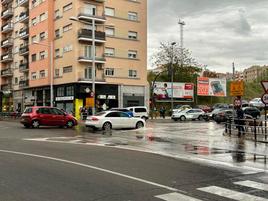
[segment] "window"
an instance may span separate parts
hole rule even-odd
[[[40,36],[40,41],[45,40],[46,35],[45,32],[41,32],[43,33],[40,33],[39,38]]]
[[[32,54],[31,57],[32,62],[36,61],[36,54]]]
[[[39,77],[41,78],[45,78],[45,70],[41,70],[39,73]]]
[[[35,34],[33,37],[32,35],[31,41],[32,43],[37,42],[37,36]]]
[[[64,87],[58,87],[57,90],[57,96],[60,97],[64,96]]]
[[[115,16],[115,9],[114,8],[110,8],[106,7],[105,10],[105,15],[110,16]]]
[[[115,49],[113,48],[105,48],[105,56],[115,56]]]
[[[18,84],[18,77],[15,77],[14,82],[16,84]]]
[[[37,75],[36,72],[32,72],[31,76],[32,78],[32,80],[36,80],[37,79]]]
[[[109,68],[105,69],[105,75],[108,76],[114,76],[114,68]]]
[[[55,31],[55,37],[58,38],[60,37],[60,30],[58,29],[56,30]]]
[[[60,70],[59,69],[55,69],[55,77],[59,77],[60,75]]]
[[[69,24],[63,27],[63,32],[66,32],[72,29],[72,24]]]
[[[57,10],[55,10],[54,14],[54,18],[57,19],[61,18],[60,17],[60,12],[58,8]]]
[[[113,28],[108,28],[108,26],[105,30],[106,35],[109,36],[114,36],[115,34],[115,29]]]
[[[60,56],[60,49],[55,49],[55,58],[59,58]]]
[[[68,73],[72,72],[72,66],[66,66],[68,67],[63,67],[63,73]]]
[[[129,31],[128,34],[128,38],[131,39],[135,39],[136,41],[137,37],[137,32]]]
[[[92,46],[88,45],[86,46],[84,46],[84,56],[87,58],[91,58],[92,56]]]
[[[129,50],[128,53],[128,58],[135,59],[137,58],[137,51],[131,50]]]
[[[120,117],[120,113],[118,112],[112,112],[108,114],[107,113],[106,117]]]
[[[46,14],[44,13],[43,12],[40,16],[40,22],[44,21],[46,18]]]
[[[63,49],[64,54],[66,52],[72,51],[72,47],[73,49],[72,45],[66,45]]]
[[[69,86],[67,87],[66,88],[66,96],[73,96],[74,94],[74,87],[73,86]]]
[[[129,77],[132,78],[136,78],[137,76],[137,70],[129,70]]]
[[[35,26],[37,23],[37,18],[36,17],[32,19],[32,26]]]
[[[39,54],[40,61],[41,60],[45,59],[45,51],[41,51]]]
[[[70,3],[66,5],[63,7],[63,12],[65,12],[71,9],[72,9],[72,3]]]
[[[128,19],[132,21],[137,21],[138,19],[137,13],[135,12],[128,12]]]
[[[92,79],[92,68],[91,67],[87,67],[86,69],[85,67],[84,75],[85,79]]]

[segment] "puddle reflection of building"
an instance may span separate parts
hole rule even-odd
[[[242,138],[241,138],[237,140],[236,144],[235,149],[232,153],[232,157],[233,161],[239,163],[244,162],[246,161],[245,152],[245,140]]]

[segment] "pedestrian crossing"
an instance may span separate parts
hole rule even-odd
[[[241,192],[234,190],[217,186],[209,186],[205,187],[197,188],[196,190],[200,192],[207,193],[210,195],[217,196],[221,197],[221,200],[228,199],[239,201],[268,201],[268,195],[265,197],[261,197],[254,195],[250,194],[250,192]],[[187,195],[177,192],[172,192],[174,193],[169,193],[155,196],[155,197],[165,201],[205,201],[201,199],[203,198],[192,196]],[[246,180],[242,181],[234,182],[233,184],[241,187],[245,187],[250,188],[253,190],[268,192],[268,184],[262,183],[257,182],[249,180]]]

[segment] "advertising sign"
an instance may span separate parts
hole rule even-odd
[[[193,102],[194,98],[193,99],[194,93],[194,85],[191,83],[182,83],[174,82],[173,85],[173,100],[179,102]],[[163,102],[169,102],[171,101],[172,93],[171,83],[169,82],[155,82],[153,90],[154,97],[156,101]]]
[[[242,81],[232,81],[230,87],[230,95],[233,96],[244,96],[244,82]]]
[[[226,79],[212,78],[203,77],[199,77],[197,81],[197,95],[200,96],[210,96],[225,97],[226,95]]]

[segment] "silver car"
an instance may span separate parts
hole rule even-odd
[[[187,110],[183,110],[178,112],[173,112],[172,116],[171,118],[175,121],[179,120],[184,121],[188,119],[189,120],[193,120],[197,119],[200,120],[204,117],[202,116],[206,113],[203,110],[199,109],[185,109]]]

